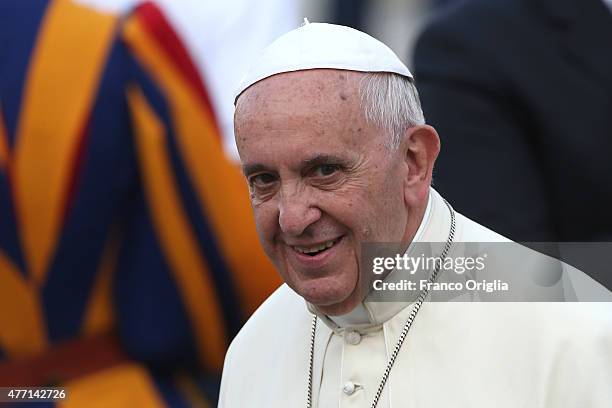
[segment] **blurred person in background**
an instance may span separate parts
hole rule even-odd
[[[239,162],[234,138],[233,121],[234,108],[233,99],[235,90],[239,85],[242,76],[252,60],[272,39],[294,27],[296,23],[300,21],[298,9],[303,0],[262,0],[255,2],[248,0],[227,0],[222,2],[213,0],[155,0],[155,4],[161,9],[189,51],[195,67],[202,77],[206,79],[207,90],[223,140],[224,147],[231,160]],[[125,14],[142,0],[79,0],[80,3],[86,4],[104,11]]]
[[[67,0],[14,1],[0,2],[0,244],[0,386],[66,386],[70,394],[64,406],[206,406],[215,402],[219,375],[226,346],[244,320],[278,284],[278,279],[258,247],[245,184],[235,166],[227,158],[209,90],[188,46],[162,8],[149,1],[112,13]],[[201,27],[201,41],[206,41],[207,27]]]
[[[435,181],[436,187],[470,217],[517,241],[612,241],[612,218],[609,213],[612,200],[612,168],[608,157],[612,149],[612,0],[471,0],[450,2],[439,10],[419,39],[414,57],[415,72],[426,118],[441,133],[444,149],[438,160]],[[612,289],[612,275],[600,274],[597,279]]]

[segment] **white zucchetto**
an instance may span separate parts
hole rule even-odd
[[[349,27],[324,23],[310,23],[306,21],[304,25],[281,36],[263,50],[242,80],[238,89],[235,94],[235,101],[242,92],[252,85],[261,80],[280,73],[320,68],[339,69],[364,72],[389,72],[412,78],[412,74],[392,50],[383,43],[367,34]]]

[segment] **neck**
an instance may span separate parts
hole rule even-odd
[[[399,246],[394,250],[395,254],[406,254],[412,243],[419,240],[428,221],[426,218],[429,214],[431,195],[429,192],[424,201],[417,207],[413,207],[412,211],[408,214],[405,231]],[[379,275],[367,275],[370,279],[367,283],[367,290],[362,298],[362,301],[369,295],[372,289],[372,284],[375,279],[385,279],[393,270],[388,270]]]
[[[401,242],[402,242],[400,253],[405,253],[411,244],[420,238],[426,223],[425,218],[427,214],[427,210],[431,207],[430,203],[431,197],[431,193],[428,193],[427,197],[419,207],[414,208],[408,216],[405,232]]]

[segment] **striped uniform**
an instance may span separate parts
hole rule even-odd
[[[203,367],[208,373],[219,373],[227,343],[244,320],[280,282],[258,247],[245,184],[236,168],[225,159],[206,89],[180,40],[157,7],[147,1],[126,17],[102,13],[66,0],[3,0],[0,4],[0,224],[0,364],[35,358],[71,341],[115,331],[131,360],[144,361],[157,372]],[[126,396],[171,401],[171,389],[130,361],[98,374],[73,379],[61,378],[40,380],[72,384],[75,406],[104,384],[109,404],[122,401],[129,406],[141,405]]]

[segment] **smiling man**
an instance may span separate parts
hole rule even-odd
[[[371,297],[374,279],[393,279],[394,273],[375,274],[363,266],[362,253],[369,243],[389,243],[395,253],[412,253],[416,242],[442,242],[441,260],[447,256],[453,242],[495,242],[508,240],[457,213],[430,185],[440,142],[436,131],[425,123],[411,73],[388,47],[364,33],[345,27],[326,24],[306,24],[271,43],[244,79],[236,99],[235,126],[236,141],[248,184],[259,237],[264,250],[286,282],[252,317],[233,342],[226,358],[219,407],[399,407],[484,406],[599,407],[612,400],[612,309],[607,302],[587,307],[582,304],[510,304],[424,303],[429,291],[408,290],[398,302],[377,302]],[[575,367],[597,374],[596,378],[574,377]],[[563,282],[547,285],[562,292],[555,300],[563,300]],[[430,283],[437,280],[438,268],[426,272]],[[580,329],[580,337],[567,328],[568,323]],[[441,384],[446,392],[437,392]]]
[[[265,250],[288,285],[325,314],[336,315],[349,312],[361,301],[370,282],[359,271],[360,246],[366,242],[402,242],[406,247],[413,237],[425,212],[433,163],[439,148],[439,141],[435,130],[428,126],[413,126],[401,141],[390,140],[376,124],[368,122],[361,107],[360,85],[378,87],[381,81],[397,82],[396,86],[412,87],[408,78],[392,78],[386,73],[369,75],[345,70],[315,69],[306,71],[284,73],[257,83],[245,91],[238,101],[236,116],[237,143],[250,189],[260,238]],[[423,123],[422,114],[413,123]]]

